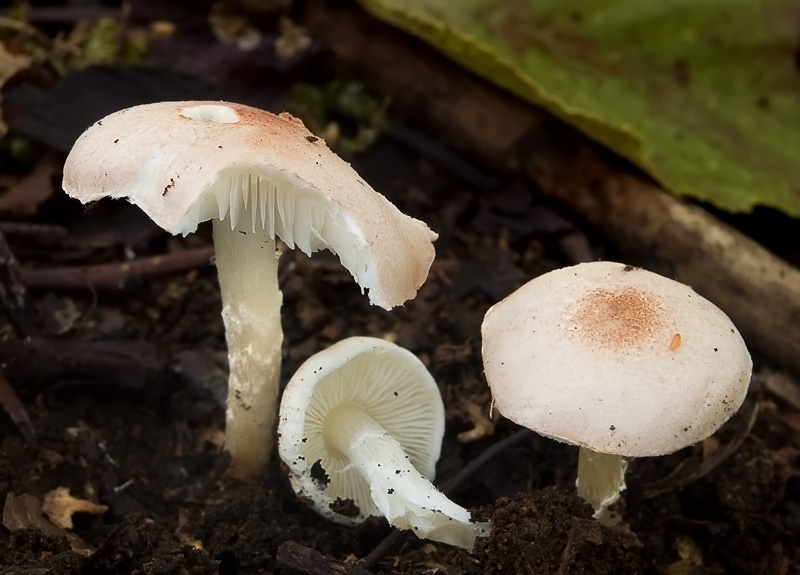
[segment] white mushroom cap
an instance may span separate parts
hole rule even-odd
[[[312,499],[321,515],[340,523],[357,525],[370,515],[381,515],[371,500],[369,485],[349,462],[333,453],[326,444],[324,436],[325,419],[333,409],[343,404],[352,403],[360,406],[403,446],[411,466],[431,481],[435,476],[435,465],[439,457],[444,430],[444,407],[437,385],[424,365],[409,351],[385,340],[369,337],[352,337],[338,342],[304,362],[291,379],[282,396],[278,431],[280,456],[290,468],[292,481],[297,490]],[[352,499],[361,512],[348,517],[334,511],[337,499]],[[319,479],[328,476],[328,483]]]
[[[596,262],[560,269],[535,278],[489,310],[482,325],[484,370],[497,407],[504,416],[543,435],[600,452],[635,457],[668,454],[708,437],[738,409],[746,395],[752,368],[751,358],[737,329],[721,310],[686,286],[642,269],[611,262]]]
[[[296,492],[310,500],[321,515],[342,524],[357,525],[370,515],[383,516],[395,527],[412,530],[418,536],[472,549],[476,536],[488,534],[488,525],[470,523],[470,513],[447,498],[431,484],[444,430],[444,406],[436,384],[424,365],[410,352],[394,344],[376,338],[354,337],[339,342],[308,359],[290,380],[281,402],[278,431],[280,456],[290,469],[290,479]]]
[[[144,210],[157,224],[172,234],[186,234],[195,230],[199,222],[230,216],[232,227],[236,225],[239,215],[249,204],[258,206],[252,213],[252,229],[264,227],[271,237],[279,236],[291,249],[296,245],[307,254],[325,247],[336,253],[361,287],[369,289],[370,302],[388,309],[412,298],[425,279],[434,256],[432,242],[437,236],[422,222],[404,215],[360,178],[354,170],[304,127],[302,122],[286,114],[277,115],[231,102],[157,102],[122,110],[92,125],[76,142],[65,164],[63,186],[67,193],[85,203],[105,197],[126,198]]]

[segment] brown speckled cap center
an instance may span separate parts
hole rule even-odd
[[[591,290],[580,299],[572,316],[570,324],[575,331],[575,335],[591,346],[617,351],[622,351],[640,348],[649,344],[657,333],[661,330],[665,320],[662,306],[648,292],[628,287],[615,291],[600,288]]]

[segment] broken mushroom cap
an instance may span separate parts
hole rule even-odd
[[[535,278],[489,310],[482,325],[482,349],[485,374],[498,410],[506,417],[545,436],[584,447],[597,452],[634,457],[668,454],[708,437],[736,412],[746,395],[752,368],[751,358],[739,332],[723,312],[687,286],[642,269],[611,262],[593,262],[557,270]]]
[[[357,173],[293,118],[227,102],[165,102],[126,109],[99,120],[78,139],[65,162],[63,186],[66,192],[84,203],[104,197],[126,198],[143,209],[156,223],[173,234],[194,232],[199,222],[211,219],[230,367],[226,421],[226,448],[231,454],[230,476],[253,480],[263,469],[271,452],[278,395],[283,334],[280,316],[281,299],[275,237],[308,253],[327,247],[336,254],[374,304],[389,309],[413,297],[426,277],[434,256],[433,241],[437,236],[423,223],[405,215],[358,177]]]
[[[271,237],[279,237],[292,249],[295,245],[307,254],[325,248],[335,252],[363,290],[368,289],[371,303],[389,309],[411,299],[425,279],[434,256],[432,241],[437,237],[424,223],[400,213],[392,204],[363,181],[353,169],[303,126],[301,121],[287,114],[278,115],[236,103],[187,101],[148,104],[121,110],[92,125],[76,142],[65,164],[63,186],[66,192],[84,203],[107,197],[127,199],[145,211],[155,223],[174,235],[193,232],[201,221],[230,218],[232,227],[237,225],[240,213],[246,211],[253,230],[264,228]]]
[[[437,385],[423,364],[410,352],[390,342],[370,337],[352,337],[337,343],[307,360],[290,380],[282,397],[278,430],[279,454],[289,468],[291,482],[296,492],[311,501],[319,514],[340,524],[357,525],[370,515],[383,516],[395,527],[413,530],[417,536],[472,549],[476,536],[488,533],[487,525],[470,523],[470,513],[447,498],[432,485],[444,430],[444,407]]]

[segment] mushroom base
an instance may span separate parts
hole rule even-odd
[[[487,535],[489,530],[486,524],[471,523],[469,511],[451,501],[414,467],[398,441],[392,437],[371,417],[355,405],[343,405],[330,412],[325,423],[325,440],[330,449],[338,452],[357,468],[370,486],[370,496],[375,506],[390,524],[398,528],[411,530],[419,537],[462,547],[471,550],[478,535]]]
[[[577,486],[577,493],[595,509],[594,517],[608,525],[615,523],[615,517],[608,512],[608,507],[617,501],[621,493],[626,487],[624,477],[627,467],[627,463],[622,456],[596,452],[581,446],[579,453]]]
[[[216,260],[223,305],[222,313],[228,347],[229,373],[226,421],[226,449],[231,453],[231,465],[228,475],[243,479],[252,479],[264,469],[274,445],[274,432],[277,409],[283,333],[280,318],[282,296],[278,284],[278,258],[275,241],[263,230],[253,230],[242,224],[232,228],[229,220],[220,221],[214,220],[213,225]],[[251,217],[241,217],[238,221],[250,223]]]

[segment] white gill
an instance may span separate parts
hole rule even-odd
[[[295,183],[279,177],[266,178],[248,173],[235,173],[230,176],[226,185],[217,185],[210,190],[216,200],[219,220],[229,219],[232,229],[265,229],[272,239],[278,237],[292,249],[296,247],[308,255],[322,249],[327,249],[339,256],[342,265],[348,269],[362,289],[367,287],[370,254],[368,245],[361,236],[360,230],[352,225],[341,208],[317,192],[309,189],[299,191]]]

